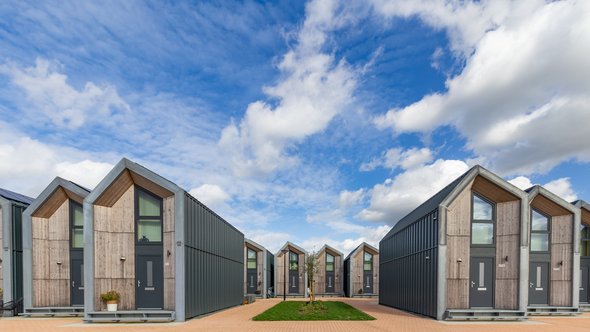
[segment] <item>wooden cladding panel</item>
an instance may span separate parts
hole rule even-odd
[[[590,211],[586,210],[585,208],[581,208],[581,220],[582,224],[587,225],[585,226],[590,226]]]
[[[573,244],[573,215],[566,215],[564,216],[556,216],[551,218],[551,244]]]
[[[151,181],[133,172],[129,172],[132,178],[133,182],[137,185],[141,187],[162,198],[166,198],[174,195],[175,194],[169,191],[170,190],[165,189]]]
[[[469,279],[447,279],[447,309],[465,309],[469,308]]]
[[[572,281],[552,281],[550,289],[550,306],[572,306]]]
[[[163,230],[164,234],[163,243],[164,275],[164,308],[167,310],[175,310],[175,252],[176,248],[175,243],[175,206],[174,195],[163,199]]]
[[[447,252],[447,279],[469,279],[470,255],[469,256],[470,249],[470,237],[466,236],[454,236],[448,238],[447,243],[448,247]]]
[[[57,209],[59,209],[68,198],[68,196],[65,191],[62,187],[58,187],[49,197],[32,215],[34,217],[45,218],[49,218],[54,214]]]
[[[378,254],[374,255],[374,269],[373,273],[374,281],[374,294],[378,294],[379,292],[379,268],[380,264],[379,263],[379,259],[380,259]]]
[[[519,271],[519,235],[505,235],[496,237],[496,279],[518,279]]]
[[[123,194],[109,208],[102,206],[94,205],[94,238],[95,264],[94,268],[95,278],[95,304],[97,309],[105,307],[100,300],[100,294],[112,289],[117,290],[121,295],[120,310],[135,310],[135,243],[134,196],[134,186],[129,186]],[[125,260],[121,260],[123,256]]]
[[[506,190],[493,183],[485,178],[481,176],[477,176],[473,182],[472,189],[477,192],[494,202],[499,203],[518,200],[518,198]]]
[[[315,289],[313,290],[317,293],[325,293],[325,265],[326,267],[325,260],[326,258],[325,251],[322,251],[318,253],[318,269],[315,277],[314,284]]]
[[[520,235],[520,200],[512,201],[496,204],[496,233],[498,236],[503,235]]]
[[[447,215],[447,236],[470,236],[471,218],[471,190],[463,190],[450,205]]]
[[[298,269],[299,281],[299,291],[300,293],[304,293],[307,286],[305,283],[305,256],[304,254],[300,254],[298,255],[299,259],[299,265]]]
[[[70,276],[70,252],[69,231],[70,227],[69,210],[69,201],[66,197],[57,208],[52,207],[54,213],[47,218],[35,217],[32,218],[32,278],[33,282],[32,297],[32,301],[35,306],[70,306],[70,292],[69,288]]]
[[[570,244],[551,244],[551,263],[550,270],[552,285],[554,281],[567,281],[572,280],[572,248]]]
[[[129,172],[126,168],[109,186],[93,204],[101,206],[109,207],[113,206],[119,199],[122,195],[126,193],[133,184],[133,181]]]
[[[557,216],[570,215],[571,212],[555,202],[540,194],[536,195],[531,203],[531,207],[540,211],[548,215],[553,217]]]
[[[495,279],[495,309],[504,309],[511,310],[518,309],[518,279]]]
[[[4,258],[2,257],[3,249],[3,222],[2,218],[3,212],[2,214],[2,210],[0,207],[0,258]],[[0,262],[0,284],[3,288],[3,262]],[[0,299],[2,299],[1,296]]]

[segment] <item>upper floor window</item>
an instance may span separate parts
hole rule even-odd
[[[471,243],[474,245],[494,245],[494,208],[493,204],[484,199],[479,196],[474,194],[473,197],[473,202],[471,232]]]
[[[334,256],[328,253],[326,253],[326,271],[330,272],[333,271],[334,271]]]
[[[372,254],[368,252],[364,252],[364,259],[363,270],[366,271],[372,271],[373,265],[373,256]]]
[[[580,237],[581,243],[580,249],[581,247],[580,254],[582,256],[590,256],[590,230],[588,226],[582,225],[581,228],[581,235]]]
[[[162,243],[162,201],[160,198],[138,188],[136,197],[137,203],[136,202],[137,212],[137,241],[140,243]]]
[[[71,209],[71,244],[72,248],[84,248],[83,230],[83,226],[84,222],[82,205],[74,201],[70,201]]]
[[[549,252],[549,217],[546,216],[535,210],[532,210],[531,227],[531,233],[530,250],[533,252]]]
[[[289,252],[289,270],[295,271],[298,270],[298,266],[299,264],[298,262],[299,256],[297,253],[293,252]]]
[[[249,248],[247,250],[247,269],[256,269],[257,261],[257,255],[255,251]]]

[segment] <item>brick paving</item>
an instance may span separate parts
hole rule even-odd
[[[0,332],[47,332],[60,331],[64,332],[77,331],[168,331],[172,332],[193,331],[330,331],[338,332],[393,331],[405,332],[422,331],[436,332],[441,331],[512,331],[529,331],[534,332],[565,331],[569,332],[590,331],[590,313],[572,317],[536,317],[523,322],[438,322],[432,319],[420,317],[391,308],[378,305],[376,299],[331,299],[325,300],[339,300],[346,302],[376,318],[376,321],[349,321],[279,322],[254,322],[251,318],[278,303],[281,299],[259,300],[252,304],[229,309],[204,317],[181,323],[151,324],[83,324],[79,318],[0,318]]]

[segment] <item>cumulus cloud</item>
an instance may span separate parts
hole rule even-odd
[[[200,186],[189,191],[189,193],[196,198],[208,206],[213,207],[217,206],[224,203],[231,198],[230,197],[229,194],[224,191],[220,186],[212,184],[204,184]]]
[[[577,195],[575,191],[572,186],[570,179],[566,177],[567,178],[560,178],[549,182],[542,185],[544,188],[557,195],[569,202],[571,202],[577,199]],[[533,184],[530,179],[524,176],[520,176],[508,181],[513,184],[519,188],[523,190],[530,188]]]
[[[337,60],[334,55],[322,52],[328,38],[328,33],[343,25],[343,20],[337,13],[339,9],[336,1],[311,1],[306,7],[306,19],[296,38],[296,46],[285,54],[278,65],[283,77],[276,85],[266,87],[264,91],[272,101],[257,101],[250,104],[243,119],[238,124],[232,123],[223,130],[219,143],[222,148],[231,154],[235,173],[240,176],[248,176],[271,173],[280,168],[295,163],[296,159],[285,154],[285,148],[303,140],[309,136],[323,131],[334,117],[345,109],[351,101],[356,82],[355,71],[343,60]]]
[[[54,125],[71,129],[76,129],[84,125],[89,119],[96,118],[103,120],[112,117],[115,112],[128,110],[129,106],[118,94],[115,88],[109,85],[99,86],[92,82],[86,82],[82,89],[76,89],[67,82],[68,77],[59,71],[61,64],[39,58],[35,61],[35,66],[22,68],[14,64],[6,64],[0,65],[0,73],[8,76],[14,85],[25,91],[30,106],[27,112],[33,115],[41,114],[48,118]]]
[[[464,162],[459,160],[446,160],[440,159],[431,164],[404,171],[392,179],[385,180],[384,183],[375,185],[371,191],[371,198],[369,207],[361,211],[358,215],[359,218],[370,221],[384,222],[390,225],[394,225],[401,218],[465,172],[469,169],[468,165]]]
[[[355,191],[352,191],[344,190],[340,192],[338,201],[340,208],[344,208],[345,209],[355,205],[361,202],[365,195],[365,190],[361,188]]]
[[[565,160],[574,159],[590,162],[590,146],[572,143],[590,140],[590,132],[584,128],[590,120],[590,81],[586,79],[590,74],[590,47],[583,41],[590,32],[590,2],[584,1],[489,1],[473,2],[451,1],[402,1],[390,2],[374,1],[375,11],[387,18],[417,16],[430,26],[447,31],[455,55],[464,59],[465,66],[459,74],[446,80],[446,91],[433,93],[406,107],[395,108],[374,119],[378,128],[392,128],[396,133],[419,132],[427,133],[442,125],[453,125],[467,140],[467,146],[485,161],[486,165],[502,174],[545,172]]]
[[[112,164],[94,160],[89,154],[69,148],[47,144],[27,136],[4,125],[0,122],[0,170],[0,182],[3,187],[31,196],[36,197],[55,176],[60,176],[92,189],[108,172],[112,168]]]
[[[360,171],[372,171],[378,167],[382,167],[394,170],[399,167],[406,170],[423,165],[432,161],[433,159],[432,151],[427,148],[413,148],[407,149],[397,148],[393,148],[386,151],[378,158],[376,158],[367,163],[363,163],[360,167]]]
[[[263,246],[272,253],[276,253],[287,241],[291,241],[293,240],[291,235],[287,233],[281,232],[277,232],[266,230],[259,229],[257,230],[253,230],[245,233],[246,237]]]

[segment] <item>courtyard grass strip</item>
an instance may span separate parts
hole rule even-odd
[[[334,320],[352,321],[375,320],[375,318],[343,302],[335,301],[317,301],[310,304],[305,301],[285,301],[278,304],[253,318],[254,321],[311,321]]]

